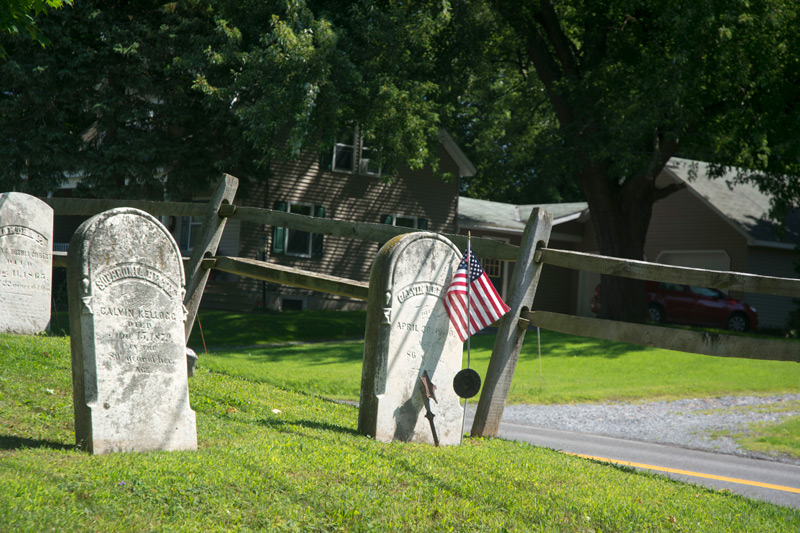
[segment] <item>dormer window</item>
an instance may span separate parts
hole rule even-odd
[[[367,135],[362,133],[358,127],[340,134],[332,150],[329,168],[335,172],[339,172],[372,176],[381,176],[381,168],[377,160],[377,151],[369,146],[369,139]]]
[[[332,171],[341,172],[353,173],[355,167],[357,139],[357,134],[355,130],[350,132],[340,135],[333,149]]]
[[[363,136],[360,139],[361,144],[360,148],[359,169],[359,173],[364,175],[377,176],[381,176],[381,169],[380,165],[377,161],[377,151],[365,145],[365,140]]]

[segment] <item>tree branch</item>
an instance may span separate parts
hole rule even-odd
[[[515,2],[504,2],[500,0],[494,0],[494,5],[500,16],[509,24],[524,43],[526,52],[531,60],[539,78],[543,83],[554,108],[557,117],[562,126],[570,124],[573,120],[573,114],[568,102],[555,88],[555,84],[563,78],[563,74],[546,41],[536,24],[529,20],[527,21],[512,8],[520,6]]]
[[[688,186],[684,181],[679,183],[673,183],[661,188],[656,188],[654,194],[654,200],[657,201],[661,200],[677,192],[686,188]]]
[[[665,139],[665,134],[660,131],[657,126],[654,131],[653,140],[653,154],[650,161],[645,175],[654,180],[666,165],[669,160],[677,151],[679,141],[677,137],[672,135]]]
[[[552,3],[552,0],[540,0],[541,11],[534,18],[546,32],[547,36],[555,51],[555,55],[559,62],[564,75],[571,79],[580,79],[581,75],[579,63],[577,59],[577,51],[573,44],[563,31],[559,20]]]

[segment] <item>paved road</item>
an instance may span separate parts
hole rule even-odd
[[[717,489],[724,489],[748,497],[800,509],[800,466],[772,461],[695,450],[672,446],[557,430],[506,422],[500,425],[499,437],[531,443],[538,446],[622,464],[663,474],[671,478]],[[467,415],[467,427],[471,427],[471,416]]]

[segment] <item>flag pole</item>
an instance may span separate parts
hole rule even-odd
[[[470,368],[471,347],[470,322],[470,313],[471,297],[470,293],[471,287],[471,231],[468,230],[468,235],[466,259],[467,265],[467,315],[466,319],[467,337],[467,369]],[[460,443],[463,443],[463,436],[464,434],[468,399],[464,397],[464,404],[462,420],[462,430],[460,434]]]

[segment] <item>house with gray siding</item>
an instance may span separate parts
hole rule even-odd
[[[660,186],[672,183],[685,183],[684,188],[655,204],[645,246],[645,259],[651,262],[726,271],[735,271],[797,279],[794,263],[800,261],[796,248],[800,243],[800,211],[796,210],[787,218],[783,234],[769,218],[770,198],[751,184],[733,184],[734,169],[717,179],[711,179],[707,163],[673,158],[657,178]],[[591,315],[589,302],[601,276],[594,273],[573,271],[545,264],[534,303],[535,309],[587,316]],[[458,215],[460,232],[500,239],[513,244],[518,243],[533,205],[515,205],[460,198]],[[549,247],[597,254],[598,248],[587,203],[540,205],[554,214],[554,224]],[[789,297],[732,292],[733,297],[745,300],[757,309],[761,328],[782,328],[795,305]],[[497,289],[507,290],[506,280],[514,263],[503,264],[499,269],[489,260],[489,267],[502,276]]]

